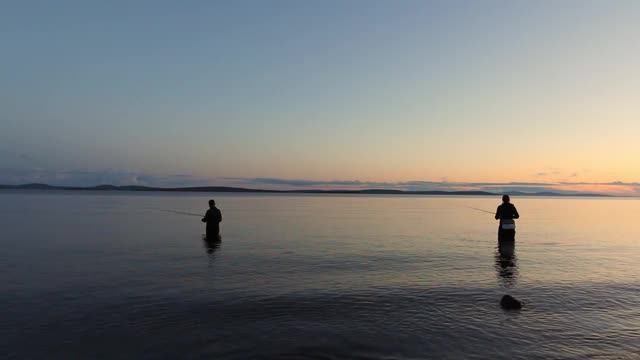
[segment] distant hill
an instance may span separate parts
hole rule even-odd
[[[508,193],[512,196],[558,196],[581,197],[614,197],[611,195],[592,193],[565,193],[543,192],[537,192],[532,194],[524,192],[517,191]]]
[[[23,189],[42,190],[52,190],[57,189],[57,187],[45,184],[31,183],[33,184],[15,185],[0,185],[0,189]]]
[[[312,189],[304,190],[269,190],[229,187],[213,186],[164,188],[130,185],[126,186],[102,185],[87,187],[54,186],[46,184],[32,183],[34,184],[12,185],[0,185],[0,189],[33,190],[57,190],[80,191],[147,191],[170,192],[188,192],[243,193],[289,193],[312,194],[386,194],[409,195],[444,195],[487,196],[498,196],[502,194],[481,191],[409,191],[382,189],[342,190],[316,190]],[[510,194],[514,196],[551,196],[574,197],[610,197],[610,195],[586,193],[565,193],[543,192],[530,193],[520,192],[511,192]]]

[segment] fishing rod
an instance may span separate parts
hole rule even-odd
[[[466,206],[468,207],[468,208],[483,212],[488,213],[493,215],[494,213],[495,212],[488,211],[486,210],[473,207]]]
[[[191,213],[178,211],[172,210],[157,209],[160,211],[175,213],[180,214],[194,216],[202,217],[202,215],[200,214]]]

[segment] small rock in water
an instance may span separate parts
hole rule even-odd
[[[503,309],[510,310],[518,310],[522,308],[522,304],[520,301],[509,295],[504,295],[501,300],[500,304]]]

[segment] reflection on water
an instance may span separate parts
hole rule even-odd
[[[214,240],[211,240],[207,238],[207,237],[203,235],[202,237],[203,243],[203,245],[208,256],[210,261],[209,262],[209,266],[211,266],[211,262],[215,259],[216,255],[216,253],[220,247],[221,245],[221,237],[219,234],[218,239]]]
[[[516,285],[518,276],[519,275],[517,262],[517,258],[515,254],[515,241],[503,241],[498,243],[497,250],[495,254],[495,266],[498,278],[502,286],[506,288],[511,288]]]

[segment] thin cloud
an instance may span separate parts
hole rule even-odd
[[[603,185],[622,186],[640,186],[640,182],[627,182],[617,181],[614,181],[610,182],[560,182],[557,184],[568,185]]]
[[[128,185],[134,185],[158,187],[206,186],[215,183],[215,179],[196,177],[189,175],[164,175],[148,174],[125,171],[111,170],[97,171],[75,170],[56,170],[34,169],[0,169],[0,183],[5,184],[14,185],[32,183],[42,183],[59,186],[93,186],[106,184],[119,186]]]
[[[36,161],[31,155],[24,153],[11,150],[4,148],[0,148],[0,166],[7,163],[12,164],[29,165],[33,166],[36,162]]]

